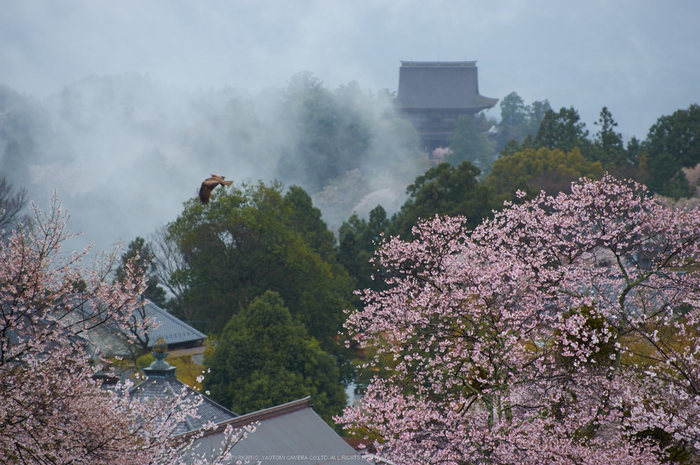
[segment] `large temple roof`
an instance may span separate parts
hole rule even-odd
[[[474,113],[492,107],[497,103],[499,99],[484,97],[479,94],[476,61],[443,62],[401,61],[397,101],[397,106],[403,110],[452,109],[464,109]]]

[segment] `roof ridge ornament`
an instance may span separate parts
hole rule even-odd
[[[160,335],[156,342],[152,348],[152,354],[158,361],[162,361],[170,354],[166,351],[168,350],[167,344],[163,338]]]
[[[144,371],[148,377],[167,378],[176,376],[174,372],[176,367],[172,366],[164,360],[169,354],[167,344],[163,338],[159,337],[155,344],[153,345],[151,354],[157,359],[148,367],[144,369]]]

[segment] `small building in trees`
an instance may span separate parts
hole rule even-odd
[[[400,115],[411,122],[418,132],[424,149],[431,153],[435,148],[448,146],[450,138],[458,118],[463,115],[473,116],[483,110],[491,108],[496,105],[498,99],[485,97],[479,94],[476,61],[441,62],[401,61],[398,91],[395,104]]]
[[[161,336],[171,350],[187,348],[200,347],[208,336],[153,303],[149,301],[143,305],[143,312],[137,315],[135,311],[135,318],[152,317],[155,321],[157,326],[148,330],[148,347],[151,347]]]

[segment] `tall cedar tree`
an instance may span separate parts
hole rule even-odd
[[[367,288],[378,290],[385,287],[384,279],[380,279],[382,272],[381,268],[376,266],[372,260],[376,249],[383,243],[385,236],[391,225],[383,207],[378,206],[369,212],[369,220],[367,221],[354,214],[342,224],[338,231],[339,241],[337,260],[356,281],[355,287],[362,289]]]
[[[652,192],[676,198],[692,196],[696,191],[689,185],[682,168],[691,168],[700,163],[700,105],[694,104],[687,109],[681,109],[670,115],[660,117],[650,129],[644,147],[648,152],[649,178],[647,182]]]
[[[205,366],[211,369],[204,379],[204,388],[209,390],[213,399],[239,414],[244,414],[310,396],[315,412],[332,425],[332,416],[340,413],[346,404],[346,396],[334,358],[321,349],[318,341],[309,336],[304,326],[295,322],[278,293],[267,291],[260,297],[254,300],[246,310],[232,317],[218,339],[213,354],[205,359]]]
[[[423,175],[418,177],[407,189],[410,198],[404,203],[399,212],[392,217],[391,235],[399,235],[404,238],[413,237],[412,228],[421,219],[429,219],[437,215],[462,215],[468,227],[474,227],[480,223],[482,219],[490,215],[490,199],[488,190],[478,180],[480,170],[469,162],[464,160],[457,168],[446,162],[430,169]]]

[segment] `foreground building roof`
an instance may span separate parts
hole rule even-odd
[[[259,461],[264,464],[280,465],[284,464],[307,465],[326,463],[365,463],[361,454],[348,444],[322,419],[311,409],[310,397],[302,399],[237,417],[220,425],[217,429],[207,434],[199,440],[200,445],[198,450],[216,452],[223,439],[223,431],[227,425],[238,428],[258,422],[255,432],[250,434],[233,448],[233,455],[231,463],[248,460],[252,463]]]

